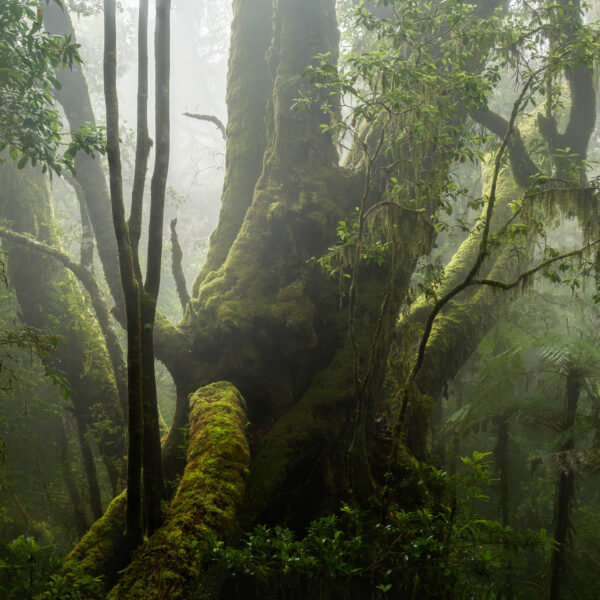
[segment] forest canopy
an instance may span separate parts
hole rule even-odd
[[[323,0],[122,0],[0,0],[0,264],[0,596],[4,598],[77,599],[428,598],[597,598],[600,557],[597,472],[600,465],[598,371],[600,237],[597,96],[600,24],[597,1]]]

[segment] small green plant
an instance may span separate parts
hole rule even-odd
[[[393,501],[407,484],[404,480],[400,487],[390,482],[379,499],[369,509],[359,509],[343,504],[339,512],[312,522],[302,538],[288,528],[259,526],[246,535],[240,547],[228,547],[223,542],[212,540],[213,559],[237,584],[250,586],[263,598],[302,598],[309,597],[345,599],[412,598],[483,598],[499,591],[508,563],[507,548],[516,551],[529,546],[549,546],[551,542],[544,531],[520,533],[495,521],[483,518],[479,512],[482,502],[486,501],[485,487],[491,482],[488,454],[477,453],[463,460],[464,472],[458,476],[449,476],[446,472],[421,463],[415,463],[412,481],[425,501],[419,507],[408,511]],[[447,502],[437,501],[441,489]]]
[[[76,563],[69,563],[58,573],[51,576],[45,587],[45,589],[39,597],[38,595],[39,600],[80,600],[85,597],[96,596],[102,577],[93,577],[84,573],[80,565]]]
[[[80,600],[95,594],[101,578],[86,575],[78,563],[70,563],[57,572],[62,563],[62,558],[54,546],[40,546],[32,536],[21,535],[7,543],[0,544],[0,599],[5,600],[29,600],[33,598],[40,600]]]

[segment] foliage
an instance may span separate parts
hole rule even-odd
[[[52,89],[61,87],[55,73],[57,69],[70,68],[76,63],[80,62],[77,47],[68,36],[52,36],[43,29],[42,18],[42,7],[34,0],[4,0],[0,14],[0,151],[7,150],[9,158],[21,169],[29,162],[34,166],[39,162],[44,170],[48,168],[58,173],[64,168],[73,171],[73,157],[78,150],[103,152],[102,130],[88,124],[75,133],[65,152],[60,153],[63,135],[61,131],[62,125],[58,111],[53,108]]]
[[[68,569],[52,576],[47,580],[48,574],[53,572],[60,566],[62,559],[53,547],[41,547],[33,537],[22,535],[7,543],[0,545],[0,596],[5,600],[22,600],[26,598],[32,599],[37,592],[41,593],[35,597],[41,600],[81,600],[83,594],[96,585],[99,578],[93,578],[84,574],[80,567],[75,563],[71,563]]]
[[[69,396],[69,388],[61,373],[51,367],[51,358],[60,340],[59,336],[42,334],[36,329],[31,327],[11,328],[6,328],[0,320],[0,348],[3,353],[0,359],[0,395],[12,390],[17,377],[15,368],[23,358],[22,354],[13,355],[12,350],[24,350],[28,352],[31,358],[37,358],[44,367],[44,374],[54,384],[59,385],[65,392],[65,397]],[[5,253],[0,253],[0,284],[8,286],[6,271]]]
[[[583,65],[591,66],[599,48],[595,24],[582,25],[580,19],[588,5],[568,10],[554,3],[533,2],[505,12],[500,9],[484,16],[482,7],[455,0],[444,2],[383,0],[379,2],[357,2],[351,25],[370,43],[353,43],[341,66],[330,63],[328,54],[319,55],[305,73],[315,85],[317,93],[298,99],[296,106],[317,101],[329,115],[331,123],[322,125],[324,131],[335,130],[342,145],[351,144],[350,153],[362,153],[368,180],[365,196],[370,192],[371,184],[385,187],[382,200],[371,206],[365,197],[358,213],[339,223],[337,244],[318,262],[330,273],[339,273],[353,261],[352,246],[360,246],[359,260],[383,262],[391,243],[396,242],[399,221],[406,217],[398,207],[420,211],[440,233],[449,227],[441,213],[451,214],[461,199],[468,197],[468,191],[458,184],[453,174],[456,166],[468,161],[476,163],[485,159],[484,149],[496,149],[498,142],[489,137],[464,116],[488,110],[489,100],[505,72],[511,69],[517,90],[527,82],[528,91],[517,111],[526,114],[546,97],[549,111],[560,111],[566,73]],[[577,186],[590,165],[568,147],[555,149],[553,160],[562,185]],[[528,228],[523,224],[508,227],[509,235],[522,235]],[[539,193],[538,179],[547,183],[548,178],[538,173],[532,182]],[[485,197],[468,200],[471,207],[484,205]],[[463,228],[482,228],[481,221]],[[342,14],[349,20],[347,5]],[[538,134],[535,142],[544,146]],[[573,27],[575,34],[564,34]],[[514,198],[514,210],[520,210]]]
[[[479,503],[488,499],[483,490],[491,483],[489,455],[475,452],[472,458],[464,458],[465,473],[454,477],[423,463],[416,463],[412,482],[405,481],[399,486],[390,479],[390,486],[370,510],[362,510],[343,504],[340,512],[312,522],[301,539],[288,528],[259,526],[245,536],[242,547],[233,548],[213,539],[213,559],[239,584],[252,582],[261,597],[304,598],[313,593],[320,598],[374,598],[397,597],[428,598],[484,598],[499,590],[508,565],[506,549],[517,552],[531,545],[549,546],[550,542],[544,531],[521,533],[481,516]],[[408,511],[390,500],[410,483],[418,485],[426,502]],[[446,503],[434,500],[440,489],[448,492]]]
[[[67,565],[58,573],[52,575],[38,599],[43,600],[79,600],[87,596],[86,592],[91,592],[96,589],[102,577],[93,577],[84,573],[83,569],[76,563],[72,562]]]

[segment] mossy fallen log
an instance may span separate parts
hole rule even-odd
[[[200,389],[191,396],[190,438],[187,465],[175,497],[170,506],[163,526],[157,530],[139,550],[117,584],[106,597],[110,600],[124,599],[164,600],[201,597],[203,568],[208,536],[228,539],[235,532],[237,509],[244,495],[246,474],[249,466],[250,454],[244,431],[247,419],[245,402],[236,388],[227,382],[217,382]]]

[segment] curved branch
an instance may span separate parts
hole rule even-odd
[[[126,381],[126,368],[121,345],[114,327],[112,318],[105,299],[94,275],[83,266],[74,261],[60,250],[25,235],[15,232],[4,227],[0,227],[0,237],[7,239],[56,259],[72,272],[81,282],[89,294],[101,329],[103,334],[116,377],[121,381]],[[121,405],[126,415],[125,406],[125,398],[120,398]]]
[[[459,293],[471,285],[483,263],[488,252],[489,234],[496,197],[496,190],[504,153],[508,147],[509,139],[513,131],[517,115],[528,91],[536,77],[542,72],[547,69],[549,65],[543,65],[530,74],[513,106],[511,115],[504,138],[495,158],[494,169],[486,211],[482,235],[477,256],[471,269],[463,281],[436,302],[426,322],[420,342],[416,360],[406,379],[402,393],[402,399],[400,413],[394,431],[393,440],[392,461],[396,458],[400,432],[404,422],[407,410],[410,392],[414,381],[423,363],[426,348],[435,319],[444,306]]]
[[[497,287],[506,290],[516,287],[541,270],[556,262],[576,256],[581,256],[594,246],[600,243],[600,238],[576,250],[561,254],[544,261],[520,274],[516,279],[511,282],[506,282],[490,279],[473,279],[469,285],[485,285],[493,287]]]
[[[508,147],[511,167],[515,181],[521,188],[527,188],[532,184],[531,180],[536,174],[541,172],[539,168],[531,158],[524,145],[519,129],[515,127],[508,143]],[[508,130],[509,124],[505,118],[490,110],[485,111],[475,111],[471,116],[474,120],[482,125],[501,139],[505,137]]]
[[[213,115],[198,114],[186,112],[182,115],[195,119],[210,122],[216,125],[219,129],[221,133],[224,140],[227,140],[226,128],[222,121],[217,117]]]

